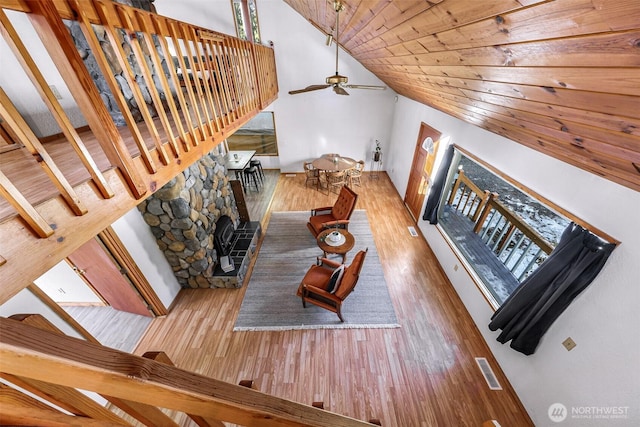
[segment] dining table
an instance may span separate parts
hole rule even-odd
[[[239,171],[243,171],[247,166],[256,153],[256,150],[229,150],[225,156],[226,165],[228,170]]]
[[[317,169],[327,171],[343,171],[354,168],[357,162],[354,159],[337,155],[324,155],[312,161],[312,165]]]

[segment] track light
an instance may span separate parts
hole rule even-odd
[[[333,40],[333,35],[331,34],[327,34],[326,39],[326,45],[329,46],[332,44]]]

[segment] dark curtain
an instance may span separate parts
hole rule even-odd
[[[534,353],[541,338],[558,316],[565,310],[575,297],[589,285],[601,270],[616,244],[605,243],[587,230],[572,222],[563,233],[558,245],[534,273],[526,279],[520,285],[494,314],[488,328],[494,331],[498,329],[502,330],[497,339],[501,344],[511,340],[510,346],[515,350],[527,355]]]
[[[423,220],[427,220],[434,225],[438,223],[437,215],[446,179],[454,154],[454,146],[450,145],[445,153],[442,161],[434,180],[429,193],[426,204],[425,211],[423,215]]]

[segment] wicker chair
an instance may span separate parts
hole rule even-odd
[[[331,191],[337,194],[339,193],[342,187],[348,184],[348,176],[346,171],[325,171],[326,181],[328,191]]]
[[[349,185],[354,185],[361,186],[361,179],[365,164],[364,160],[360,160],[355,164],[354,168],[348,170]]]
[[[305,188],[311,181],[311,183],[317,187],[318,187],[319,181],[319,170],[314,168],[313,164],[310,162],[304,162],[304,170],[306,179],[305,182]]]

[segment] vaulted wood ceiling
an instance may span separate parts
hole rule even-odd
[[[640,0],[634,0],[395,0],[342,0],[344,8],[340,16],[340,45],[397,93],[618,183],[640,191]],[[323,32],[332,34],[335,24],[335,14],[332,0],[284,0],[289,5]]]

